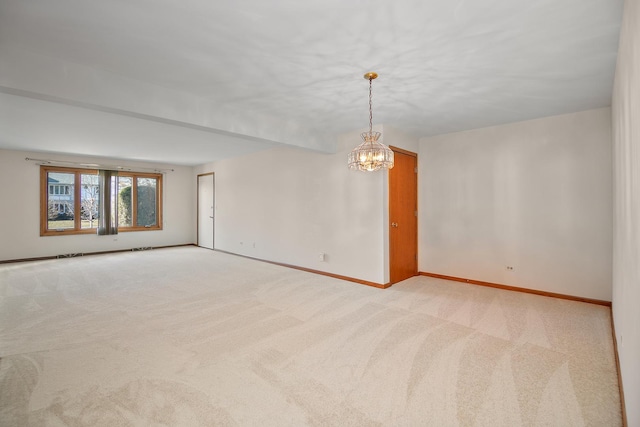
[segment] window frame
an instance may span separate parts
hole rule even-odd
[[[81,174],[98,175],[100,170],[95,169],[75,168],[55,166],[41,165],[40,170],[40,236],[91,234],[97,234],[97,226],[92,228],[82,228],[82,210],[81,205],[82,185]],[[163,173],[146,173],[130,171],[122,171],[120,176],[132,178],[132,226],[118,226],[118,232],[141,231],[155,231],[163,229]],[[49,200],[50,192],[50,185],[56,186],[48,183],[48,175],[53,172],[74,174],[73,192],[69,190],[69,195],[73,194],[74,220],[74,227],[65,229],[48,229]],[[149,226],[137,226],[137,182],[137,178],[156,178],[156,224]]]
[[[66,235],[77,234],[96,234],[97,227],[82,229],[81,200],[81,174],[98,174],[97,170],[91,169],[73,168],[49,166],[42,165],[40,169],[41,173],[40,179],[41,183],[40,188],[40,236]],[[49,229],[48,225],[49,219],[49,196],[60,196],[73,195],[74,227],[63,229]],[[64,185],[58,184],[49,184],[48,179],[49,173],[65,173],[74,175],[73,193],[70,188],[68,194],[65,194]],[[50,192],[52,186],[53,193]],[[56,195],[56,189],[59,189]],[[62,204],[59,200],[57,203]]]
[[[131,195],[131,226],[125,226],[118,224],[118,231],[139,231],[162,230],[162,174],[158,173],[143,173],[126,171],[119,173],[118,177],[132,178]],[[137,182],[138,178],[156,178],[156,224],[148,226],[137,226],[137,214],[138,206],[137,201],[138,193],[137,188],[138,184]]]

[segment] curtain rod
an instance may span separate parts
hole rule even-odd
[[[44,159],[38,159],[26,157],[25,161],[34,161],[38,165],[61,165],[74,166],[79,168],[94,169],[104,169],[120,171],[149,171],[162,173],[173,172],[174,169],[147,168],[143,167],[128,167],[91,163],[86,163]]]

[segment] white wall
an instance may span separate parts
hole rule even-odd
[[[612,105],[614,152],[614,225],[613,266],[613,299],[612,304],[629,426],[640,426],[640,311],[638,307],[640,300],[640,1],[626,0],[617,65]]]
[[[396,147],[404,149],[418,154],[419,148],[419,139],[411,134],[408,134],[392,126],[387,125],[383,125],[383,133],[382,140],[385,144]]]
[[[611,186],[611,135],[610,110],[607,108],[421,139],[419,157],[420,190],[419,267],[422,271],[596,299],[611,300],[612,201]],[[515,268],[508,272],[507,265]]]
[[[279,147],[237,158],[219,161],[198,170],[198,174],[209,170],[215,172],[215,248],[252,257],[295,265],[380,283],[384,282],[382,173],[365,174],[347,170],[347,149],[342,149],[334,156],[293,148]],[[318,260],[319,253],[326,253],[326,263]],[[341,141],[341,147],[353,145],[352,141]],[[350,140],[357,142],[358,137],[355,133]]]
[[[216,215],[215,226],[215,248],[262,259],[290,264],[378,283],[388,283],[387,173],[382,171],[367,173],[347,170],[347,153],[361,141],[358,131],[339,136],[337,154],[330,155],[294,148],[280,147],[238,158],[220,161],[195,168],[195,173],[215,172]],[[396,130],[388,131],[385,126],[382,130],[385,143],[408,149],[417,148],[417,140]],[[326,261],[322,262],[317,258],[319,253],[326,253]]]
[[[0,260],[7,260],[58,255],[59,254],[115,250],[146,246],[158,246],[195,243],[195,225],[194,220],[195,202],[192,189],[195,184],[192,178],[192,167],[159,165],[137,162],[69,156],[6,150],[0,150],[0,198],[2,205],[0,212]],[[164,202],[163,207],[163,230],[120,233],[116,236],[78,235],[40,237],[40,168],[33,162],[25,161],[25,157],[51,159],[67,161],[113,164],[127,166],[173,168],[175,172],[168,172],[163,179]]]

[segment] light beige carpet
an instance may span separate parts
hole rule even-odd
[[[178,426],[219,425],[302,426],[306,425],[365,426],[616,426],[622,423],[608,309],[603,307],[416,276],[386,291],[198,248],[187,247],[68,259],[0,265],[0,426],[96,426],[163,425]]]

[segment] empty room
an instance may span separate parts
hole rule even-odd
[[[640,426],[640,219],[640,0],[526,0],[196,1],[0,0],[0,426]]]

